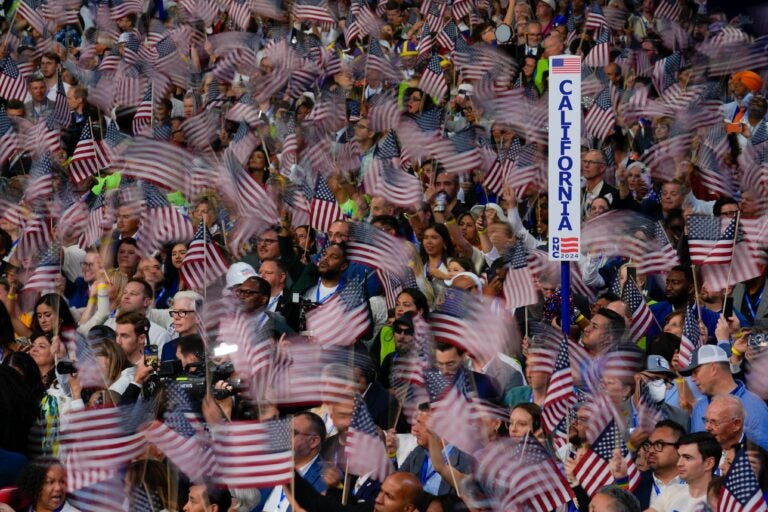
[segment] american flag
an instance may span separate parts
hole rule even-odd
[[[113,20],[117,20],[128,15],[141,13],[143,9],[143,2],[140,0],[112,0],[110,12],[110,16]]]
[[[389,94],[381,94],[370,99],[369,106],[369,111],[368,116],[370,130],[377,132],[383,132],[397,128],[401,115],[401,111],[396,98]]]
[[[307,193],[302,186],[288,185],[283,192],[283,200],[288,208],[291,212],[291,219],[293,228],[300,226],[309,225],[310,221],[310,205],[307,197]],[[309,193],[311,196],[311,189]]]
[[[568,74],[581,73],[581,58],[577,56],[573,56],[569,57],[558,57],[551,59],[552,64],[550,71],[551,74]]]
[[[21,260],[34,256],[48,246],[52,239],[51,232],[51,224],[43,213],[39,210],[33,212],[31,216],[25,222],[19,238],[16,250],[16,256]]]
[[[499,322],[497,314],[475,299],[475,295],[459,290],[451,288],[446,290],[445,299],[438,311],[431,315],[429,320],[432,327],[432,331],[436,342],[441,341],[459,347],[485,361],[492,360],[508,340],[508,327]]]
[[[204,442],[204,438],[198,435],[186,436],[173,429],[169,428],[166,424],[159,421],[155,421],[144,430],[144,435],[147,441],[153,444],[161,451],[187,476],[194,482],[200,481],[212,471],[214,463],[214,456],[210,447]]]
[[[171,205],[163,193],[156,186],[149,184],[143,184],[143,189],[146,208],[142,215],[142,221],[140,225],[141,234],[138,238],[139,251],[143,254],[150,254],[164,245],[171,242],[186,241],[192,239],[195,235],[194,227],[188,217],[184,216],[177,208]]]
[[[247,93],[242,94],[238,100],[229,110],[226,115],[227,119],[237,122],[244,121],[250,125],[255,126],[260,122],[259,112],[254,105],[253,100],[250,94],[246,92]]]
[[[651,397],[648,385],[644,380],[640,380],[639,397],[637,408],[637,427],[646,431],[652,431],[655,427],[656,423],[664,419],[659,403],[655,402]],[[652,356],[655,357],[662,357],[660,356]]]
[[[213,79],[208,86],[208,90],[205,97],[205,108],[215,108],[223,106],[223,97],[220,90],[217,79]]]
[[[48,32],[47,27],[47,23],[41,14],[36,11],[38,7],[32,8],[26,1],[22,0],[17,3],[17,14],[22,17],[36,30],[41,34],[45,34]]]
[[[449,51],[453,51],[456,39],[462,37],[457,25],[453,20],[450,20],[441,31],[437,31],[436,42],[445,49]]]
[[[213,322],[218,324],[217,343],[233,345],[238,349],[230,357],[234,366],[235,370],[243,381],[251,383],[250,400],[262,400],[265,394],[274,356],[275,348],[271,338],[271,326],[268,322],[264,322],[264,317],[250,315],[235,307],[233,303],[235,297],[225,297],[221,302],[226,314],[213,316]],[[234,308],[234,314],[230,312]]]
[[[555,362],[555,367],[551,377],[543,407],[542,413],[545,427],[548,432],[553,432],[562,419],[566,417],[570,408],[576,404],[577,398],[573,388],[574,384],[571,372],[571,365],[569,355],[569,347],[567,338],[563,337]]]
[[[373,71],[379,72],[384,80],[398,80],[399,75],[397,71],[384,54],[379,42],[377,38],[371,38],[369,43],[368,52],[365,65],[367,74]]]
[[[364,265],[385,271],[404,278],[409,270],[409,259],[404,251],[393,250],[403,243],[400,239],[366,223],[350,223],[349,238],[347,245],[347,258],[351,261],[355,261]]]
[[[424,14],[426,24],[427,22],[436,32],[440,32],[444,27],[445,24],[444,19],[445,11],[448,4],[445,0],[428,0],[422,3],[421,8],[421,13]]]
[[[75,183],[79,183],[103,169],[109,166],[109,160],[108,155],[102,146],[102,142],[95,139],[92,132],[90,120],[82,127],[80,138],[69,163],[69,171],[72,179]]]
[[[122,171],[123,175],[139,180],[143,180],[171,190],[178,190],[187,195],[189,183],[190,185],[189,172],[190,163],[193,159],[190,153],[180,147],[154,139],[139,137],[125,147],[121,154],[115,156],[112,163],[113,167]]]
[[[693,300],[686,305],[683,328],[681,339],[679,358],[679,365],[684,368],[690,364],[693,353],[700,345],[700,341],[701,333],[699,327],[699,317],[696,303]]]
[[[41,119],[35,124],[30,127],[32,128],[25,129],[25,145],[24,150],[29,152],[35,157],[47,152],[54,154],[61,150],[60,133],[52,117],[48,115],[45,119]]]
[[[241,30],[247,30],[251,20],[251,15],[250,2],[247,0],[226,0],[225,4],[227,11],[234,22],[239,26]]]
[[[61,76],[59,72],[57,80],[56,96],[52,113],[53,119],[57,124],[64,127],[69,126],[70,122],[69,107],[67,101],[66,94]]]
[[[632,312],[631,323],[629,331],[629,341],[634,342],[643,336],[653,322],[654,318],[652,313],[635,283],[632,279],[627,278],[621,292],[621,299]]]
[[[329,8],[328,3],[324,0],[298,0],[294,2],[293,9],[294,16],[299,20],[313,21],[318,23],[326,30],[337,23]]]
[[[615,125],[615,116],[612,108],[609,88],[606,87],[595,99],[594,103],[590,107],[585,116],[584,121],[587,132],[600,140],[605,140]]]
[[[676,251],[671,245],[661,224],[657,222],[654,228],[655,236],[650,241],[647,250],[637,262],[637,268],[638,272],[648,275],[648,274],[668,272],[671,268],[680,263]]]
[[[113,216],[114,212],[106,202],[106,197],[104,192],[98,195],[92,195],[85,200],[88,208],[86,227],[80,240],[79,245],[82,250],[96,244],[106,229],[110,229],[114,223]]]
[[[658,4],[654,13],[654,17],[662,18],[666,18],[671,21],[678,21],[682,13],[682,8],[678,0],[661,0]]]
[[[405,288],[418,287],[412,270],[409,268],[405,280],[392,273],[380,270],[376,270],[377,277],[382,286],[384,292],[386,304],[388,309],[395,309],[397,295]]]
[[[576,466],[574,473],[587,493],[591,498],[601,487],[614,484],[614,478],[610,469],[610,463],[615,449],[620,449],[628,467],[629,485],[631,491],[639,484],[639,472],[631,458],[622,434],[615,421],[612,417],[597,438],[592,441],[586,453]]]
[[[310,203],[310,225],[315,229],[322,232],[326,232],[330,227],[333,222],[343,217],[343,215],[335,196],[329,187],[326,178],[319,174],[315,187],[314,195]]]
[[[24,101],[27,93],[27,78],[33,68],[31,63],[23,63],[19,65],[9,56],[6,56],[0,65],[0,96],[7,100],[14,99]]]
[[[64,243],[69,240],[74,239],[78,239],[85,229],[87,225],[88,213],[87,207],[84,202],[80,200],[76,200],[69,205],[62,205],[61,214],[58,221],[58,227],[56,231],[57,239],[60,243]]]
[[[144,435],[131,432],[126,422],[125,411],[119,408],[105,408],[74,411],[62,414],[59,439],[62,458],[66,463],[67,472],[72,478],[68,479],[70,490],[78,489],[92,485],[109,477],[111,473],[118,470],[124,465],[144,453],[146,446]]]
[[[610,42],[605,42],[596,45],[589,51],[584,60],[584,65],[592,67],[605,67],[610,61]]]
[[[386,448],[378,430],[368,410],[364,401],[360,395],[356,395],[352,419],[347,436],[345,450],[345,455],[350,473],[359,475],[370,474],[373,479],[383,481],[393,469],[386,452]]]
[[[498,155],[488,167],[489,171],[485,174],[483,183],[486,189],[496,194],[500,194],[503,188],[503,185],[508,181],[508,177],[513,164],[512,160],[506,159],[501,159]]]
[[[123,503],[125,499],[125,484],[122,477],[118,474],[109,473],[104,475],[106,479],[101,480],[96,483],[77,489],[73,489],[70,482],[73,478],[73,473],[65,461],[65,465],[69,473],[68,480],[68,486],[70,491],[67,498],[68,503],[77,510],[84,512],[124,512]]]
[[[443,71],[440,66],[440,57],[436,55],[432,55],[429,60],[426,68],[423,73],[419,82],[419,88],[434,97],[443,98],[447,92],[447,83]]]
[[[27,204],[35,206],[41,205],[50,199],[53,194],[53,166],[49,152],[44,154],[33,161],[31,170],[29,176],[29,183],[24,194],[24,200]]]
[[[17,135],[13,129],[12,125],[9,118],[6,113],[5,109],[0,109],[0,166],[4,165],[9,160],[21,149]]]
[[[494,504],[493,510],[523,510],[537,512],[547,512],[558,509],[573,498],[573,493],[546,448],[539,443],[533,435],[523,439],[499,438],[479,453],[475,475]]]
[[[180,275],[185,284],[192,290],[203,290],[215,280],[226,273],[228,264],[220,248],[211,240],[210,233],[201,222],[195,234],[195,238],[190,245],[187,253],[180,268]]]
[[[718,502],[718,512],[763,512],[768,510],[761,488],[747,456],[746,449],[742,448],[737,453],[732,464],[725,477]]]
[[[710,264],[728,264],[733,258],[734,245],[742,240],[741,231],[737,231],[736,218],[715,217],[700,215],[690,215],[687,221],[688,240],[691,260],[693,264],[701,265]]]
[[[305,406],[326,403],[350,403],[354,400],[356,385],[352,380],[352,373],[338,373],[333,369],[349,366],[349,353],[345,347],[336,347],[322,346],[306,341],[297,341],[277,349],[270,370],[268,400],[273,403],[285,406]],[[271,333],[267,333],[266,344],[272,347]]]
[[[238,421],[221,425],[213,429],[214,449],[218,465],[214,473],[214,480],[232,489],[265,488],[288,484],[292,481],[294,468],[292,446],[292,424],[290,419],[277,419],[265,422],[251,421]]]
[[[420,203],[423,198],[422,185],[417,177],[400,169],[390,160],[384,160],[375,156],[370,169],[363,179],[366,193],[383,197],[389,202],[396,206],[404,208],[411,208],[416,204]]]
[[[430,55],[433,49],[434,45],[433,38],[429,26],[429,22],[425,20],[420,39],[417,46],[418,58],[422,59]]]
[[[47,249],[43,252],[37,265],[34,271],[27,280],[24,286],[24,291],[38,291],[42,293],[46,293],[55,291],[55,281],[56,277],[61,275],[61,259],[60,261],[61,247],[58,245],[49,245]]]
[[[135,135],[142,133],[145,128],[151,125],[153,114],[153,92],[151,84],[148,83],[142,101],[138,104],[136,112],[134,116],[132,127],[134,136]]]
[[[442,393],[439,399],[431,404],[430,422],[429,427],[437,436],[466,453],[474,453],[482,447],[484,440],[476,433],[481,431],[481,415],[476,403],[460,392],[456,386],[451,386],[446,392]]]
[[[508,264],[508,269],[503,288],[505,300],[508,308],[511,309],[538,303],[538,295],[533,283],[532,275],[527,263],[527,253],[523,241],[518,241],[504,257]]]
[[[449,140],[442,140],[436,143],[431,147],[436,157],[448,172],[460,174],[468,173],[480,167],[483,161],[482,157],[476,146],[475,139],[475,129],[470,126],[457,132]]]
[[[345,346],[352,345],[366,334],[371,326],[370,312],[365,290],[365,283],[361,280],[351,280],[344,283],[336,295],[319,307],[307,313],[306,317],[307,329],[316,342],[325,346],[341,345]]]
[[[676,52],[671,55],[654,63],[652,73],[652,81],[658,92],[662,94],[666,89],[675,84],[679,70],[682,64],[682,53]]]
[[[180,0],[179,5],[184,12],[185,18],[202,21],[205,27],[211,26],[214,22],[219,12],[217,3],[211,0]]]

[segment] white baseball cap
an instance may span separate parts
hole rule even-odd
[[[226,288],[230,289],[241,284],[251,277],[257,277],[258,274],[250,264],[243,262],[236,262],[230,266],[226,274]]]
[[[729,363],[729,357],[723,348],[716,345],[703,345],[694,352],[690,365],[685,368],[680,370],[680,374],[684,376],[691,375],[696,368],[704,364],[717,363]]]

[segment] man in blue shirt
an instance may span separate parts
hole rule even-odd
[[[721,347],[714,345],[704,345],[695,351],[691,363],[687,368],[680,370],[681,375],[686,376],[691,375],[693,381],[704,395],[696,403],[692,412],[691,425],[691,432],[704,431],[705,426],[704,418],[708,406],[713,396],[730,394],[740,400],[746,412],[744,431],[748,438],[759,445],[764,449],[768,449],[768,407],[760,397],[746,388],[743,382],[734,379],[731,373],[728,355]]]

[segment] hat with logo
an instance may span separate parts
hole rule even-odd
[[[690,365],[679,372],[684,376],[690,376],[696,368],[704,364],[717,363],[729,363],[729,358],[725,350],[718,346],[714,345],[706,345],[699,347],[694,353]]]
[[[258,275],[254,269],[250,264],[242,262],[237,262],[230,266],[226,274],[226,288],[230,289],[235,286],[238,286],[251,277],[258,277]]]
[[[665,374],[671,377],[675,375],[671,368],[669,363],[664,357],[657,355],[651,355],[647,357],[646,369],[645,371],[649,373],[654,373]]]

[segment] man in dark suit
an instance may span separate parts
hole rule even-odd
[[[541,56],[542,50],[541,44],[543,39],[542,26],[538,21],[529,21],[526,26],[525,40],[525,44],[517,45],[516,44],[514,57],[519,63],[523,62],[524,57],[529,56],[537,58]]]
[[[652,507],[664,488],[672,484],[683,483],[678,476],[677,469],[678,454],[675,445],[685,433],[683,426],[671,420],[663,420],[657,423],[648,440],[639,447],[645,451],[650,470],[641,473],[640,482],[633,492],[640,502],[642,510]]]
[[[494,379],[483,374],[469,370],[467,366],[467,355],[465,351],[453,345],[443,342],[436,342],[435,365],[437,370],[451,383],[455,383],[463,393],[469,396],[473,394],[479,398],[496,402],[500,401],[502,394],[501,388]]]
[[[294,433],[294,462],[298,475],[318,493],[323,493],[328,489],[322,476],[323,462],[319,455],[322,444],[325,440],[326,432],[325,426],[321,418],[312,412],[301,412],[294,415],[293,425]],[[285,490],[282,485],[269,489],[261,489],[261,501],[254,511],[274,512],[279,511],[291,512]]]
[[[442,477],[433,466],[429,453],[429,432],[427,427],[430,413],[427,406],[423,403],[411,432],[416,438],[417,446],[411,451],[398,469],[415,475],[424,487],[425,491],[438,496],[456,492],[451,484]],[[470,474],[472,466],[472,460],[469,455],[448,444],[443,451],[443,457],[446,458],[452,468],[464,474]]]
[[[611,207],[619,197],[618,189],[604,182],[604,177],[607,166],[607,160],[605,154],[601,151],[596,149],[588,151],[583,157],[582,162],[582,176],[585,181],[585,186],[582,190],[583,199],[582,206],[584,215],[589,212],[592,200],[598,197],[602,197],[606,199]]]

